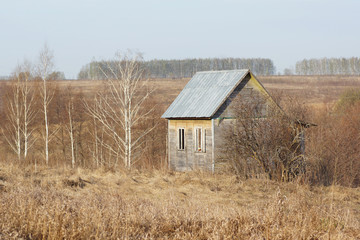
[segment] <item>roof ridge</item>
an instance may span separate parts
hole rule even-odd
[[[243,71],[247,71],[251,70],[248,68],[244,68],[246,69],[240,69],[224,70],[214,70],[204,71],[200,71],[196,72],[196,74],[201,73],[211,73],[226,72],[230,72]]]

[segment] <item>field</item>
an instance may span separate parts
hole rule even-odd
[[[0,169],[0,239],[215,239],[358,239],[360,235],[360,190],[336,186],[328,187],[314,186],[298,183],[279,183],[267,180],[257,179],[241,181],[234,176],[226,174],[208,174],[199,172],[187,173],[161,172],[156,171],[146,172],[116,172],[99,169],[95,171],[80,169],[41,169],[21,168],[15,165],[1,164]]]
[[[324,104],[332,103],[336,101],[342,92],[351,88],[360,88],[360,76],[257,76],[258,80],[262,82],[266,89],[271,93],[277,92],[277,93],[285,95],[294,95],[310,106],[318,107]],[[159,104],[164,107],[168,106],[177,96],[189,80],[190,79],[149,79],[149,85],[155,89],[155,96],[158,100]],[[80,90],[85,94],[89,94],[93,93],[97,90],[100,90],[103,85],[101,81],[92,81],[78,80],[76,81],[63,81],[59,83],[63,86],[70,85],[78,91]]]
[[[128,171],[105,167],[94,169],[79,167],[74,169],[61,165],[45,167],[41,164],[35,169],[33,164],[11,164],[6,156],[1,156],[0,167],[0,239],[360,239],[360,188],[351,188],[334,185],[325,187],[320,184],[315,185],[302,178],[293,183],[281,183],[264,179],[241,179],[228,172],[212,174],[201,172],[178,173],[167,170],[136,170]],[[275,95],[295,96],[298,100],[315,111],[322,110],[336,102],[339,97],[346,89],[360,88],[360,76],[259,76],[258,78],[269,92]],[[157,109],[156,114],[160,115],[184,87],[189,79],[149,79],[148,87],[155,89],[153,103]],[[98,90],[102,91],[104,84],[100,81],[67,81],[58,82],[60,88],[65,89],[69,84],[77,93],[82,92],[86,98],[91,99]]]

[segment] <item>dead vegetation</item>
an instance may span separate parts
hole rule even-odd
[[[241,181],[232,175],[211,175],[199,172],[190,173],[154,172],[117,172],[100,169],[93,171],[81,169],[54,169],[44,168],[34,172],[31,168],[0,164],[1,183],[0,194],[0,239],[140,239],[299,239],[358,239],[360,235],[360,190],[337,186],[327,187],[315,187],[293,183],[280,183],[266,180],[256,179]]]
[[[247,180],[229,173],[211,175],[199,172],[189,173],[179,173],[167,172],[166,147],[166,122],[158,118],[186,84],[188,80],[151,80],[147,83],[157,88],[151,102],[147,103],[146,108],[155,106],[154,115],[145,122],[141,122],[139,129],[157,124],[157,128],[145,137],[141,153],[132,171],[124,171],[121,167],[116,168],[104,158],[99,167],[95,167],[92,155],[87,152],[92,145],[91,132],[85,131],[89,123],[81,107],[81,100],[76,100],[74,115],[76,144],[75,149],[76,164],[71,170],[71,155],[68,149],[69,140],[60,128],[68,122],[60,107],[67,94],[61,94],[70,84],[73,93],[79,95],[77,99],[87,98],[103,86],[101,81],[58,81],[57,85],[59,90],[55,96],[51,110],[52,124],[60,129],[51,146],[49,167],[45,168],[40,154],[29,155],[27,161],[18,161],[6,146],[4,139],[0,137],[0,239],[140,239],[320,239],[360,239],[360,188],[351,188],[359,185],[359,165],[357,159],[360,151],[356,143],[359,137],[359,104],[353,104],[343,112],[334,112],[330,103],[334,103],[345,89],[360,85],[358,77],[303,77],[258,77],[271,92],[286,90],[286,95],[290,95],[300,101],[300,105],[286,99],[288,106],[310,106],[310,112],[305,115],[319,126],[307,132],[307,174],[289,183],[281,183],[268,180],[251,178]],[[290,110],[295,117],[304,111],[299,107]],[[4,115],[0,115],[0,122],[4,121]],[[34,144],[34,149],[39,150],[40,146]]]

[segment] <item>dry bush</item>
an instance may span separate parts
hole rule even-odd
[[[341,114],[341,113],[345,113],[351,107],[358,103],[360,100],[360,89],[358,88],[356,89],[353,88],[346,90],[340,95],[339,99],[336,103],[335,108],[336,113]]]
[[[144,109],[149,109],[153,108],[153,111],[145,118],[140,121],[139,127],[139,131],[146,129],[153,128],[153,130],[146,134],[142,140],[141,145],[141,150],[139,154],[140,156],[134,164],[137,169],[145,169],[149,170],[154,169],[160,169],[165,170],[168,168],[167,155],[167,147],[166,143],[167,135],[167,122],[165,119],[161,119],[161,116],[165,110],[161,105],[157,98],[153,98],[144,104]]]
[[[59,169],[40,169],[36,173],[29,169],[21,169],[13,165],[8,166],[0,165],[0,239],[18,238],[35,239],[212,239],[356,239],[360,237],[359,213],[356,209],[360,194],[359,190],[336,187],[327,188],[302,186],[294,183],[278,183],[266,180],[251,180],[240,182],[230,175],[210,175],[198,173],[181,173],[161,174],[154,172],[148,174],[109,172],[101,170],[91,172],[80,169],[75,170]]]
[[[282,98],[280,103],[285,112],[289,115],[309,123],[314,123],[318,126],[311,127],[305,131],[305,140],[306,174],[306,180],[313,184],[323,184],[325,185],[338,184],[351,187],[357,187],[360,183],[360,164],[357,160],[360,153],[360,148],[357,143],[360,139],[360,119],[359,115],[360,111],[359,90],[351,89],[342,93],[336,104],[329,104],[325,105],[321,108],[310,108],[301,98],[294,96]]]
[[[309,177],[313,182],[327,185],[334,184],[339,184],[351,187],[356,187],[360,185],[360,163],[358,160],[360,153],[360,148],[358,143],[360,139],[360,102],[358,101],[351,103],[341,104],[346,102],[340,99],[341,107],[338,104],[335,111],[331,108],[325,109],[317,115],[317,121],[319,126],[311,130],[309,136],[308,150],[310,163]]]
[[[239,96],[233,100],[231,107],[234,114],[235,118],[225,129],[225,140],[222,144],[222,156],[230,162],[237,175],[247,178],[252,177],[257,177],[260,175],[264,175],[270,179],[281,181],[288,181],[292,180],[298,175],[304,172],[305,168],[304,158],[302,148],[302,125],[297,121],[295,116],[303,113],[302,109],[292,108],[294,111],[289,114],[284,113],[279,107],[270,100],[256,94],[248,96]]]

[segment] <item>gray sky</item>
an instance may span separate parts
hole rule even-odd
[[[67,78],[76,78],[81,67],[93,59],[111,59],[117,50],[136,49],[144,53],[145,59],[173,59],[215,57],[232,57],[249,58],[256,57],[271,58],[280,72],[287,67],[294,66],[297,60],[308,58],[333,57],[360,57],[360,0],[352,0],[216,0],[135,0],[129,1],[111,0],[0,0],[0,76],[9,75],[19,63],[26,59],[34,62],[45,43],[54,51],[56,70],[64,72]]]

